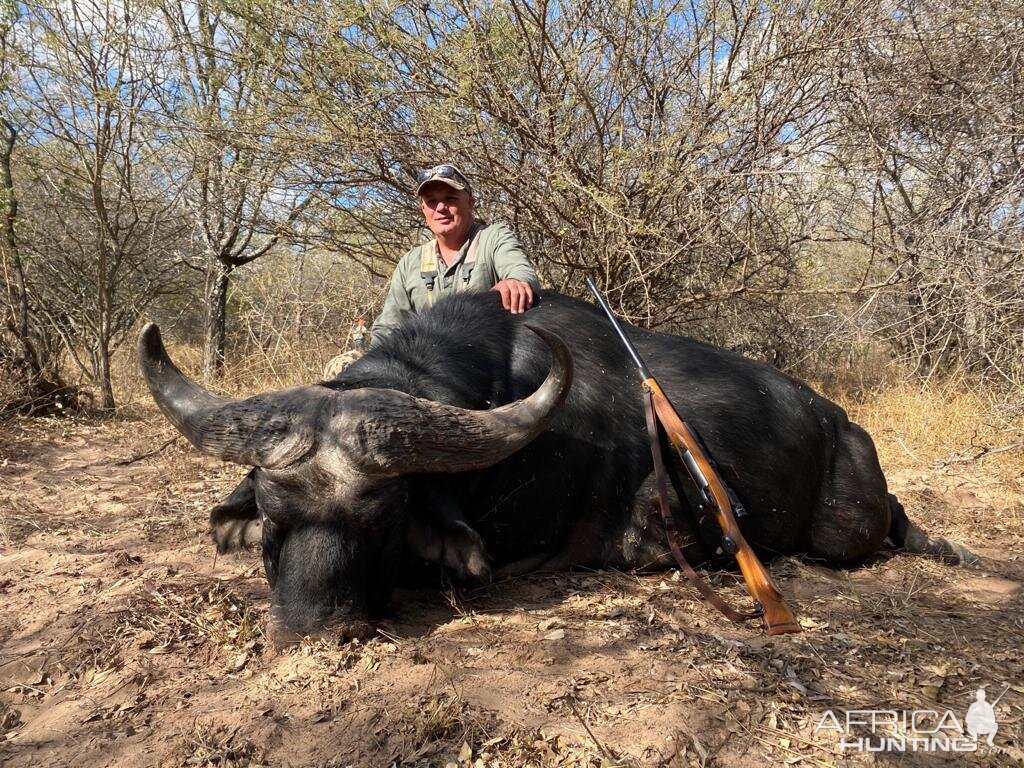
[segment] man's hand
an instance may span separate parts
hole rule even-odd
[[[504,279],[495,284],[492,289],[500,293],[503,307],[515,314],[523,313],[533,305],[533,292],[529,283],[514,279]]]

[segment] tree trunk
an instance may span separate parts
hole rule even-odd
[[[6,299],[3,324],[20,349],[19,354],[13,361],[23,382],[19,386],[18,402],[5,404],[31,412],[48,409],[62,398],[67,402],[75,402],[76,398],[62,380],[51,360],[44,360],[32,338],[30,308],[26,278],[16,231],[18,204],[13,182],[12,159],[18,130],[7,120],[0,115],[0,127],[4,130],[0,144],[0,203],[4,212],[0,221],[0,263],[4,264]],[[48,367],[44,372],[44,361]]]
[[[101,398],[101,402],[100,406],[102,410],[111,411],[115,409],[115,403],[112,385],[110,363],[110,354],[108,345],[105,340],[101,340],[97,354],[97,371],[99,382]]]
[[[100,282],[99,286],[98,329],[97,333],[94,371],[96,379],[95,383],[99,386],[101,398],[100,409],[111,412],[116,407],[112,386],[110,361],[111,319],[111,312],[110,308],[113,298],[106,279],[107,275],[107,268],[106,250],[101,250],[99,265]]]
[[[4,130],[3,142],[0,146],[0,191],[4,204],[2,251],[10,267],[13,280],[7,283],[8,314],[7,326],[16,337],[22,352],[22,363],[28,372],[33,385],[42,378],[41,362],[29,333],[29,307],[24,273],[15,233],[18,205],[14,189],[11,162],[17,134],[16,129],[5,119],[0,116],[0,123]]]
[[[93,185],[93,196],[97,214],[97,255],[96,296],[97,326],[94,361],[95,384],[99,386],[101,397],[101,409],[107,411],[115,409],[110,371],[110,323],[112,299],[109,274],[110,256],[109,244],[105,238],[103,223],[105,210],[102,194],[102,165],[97,162]]]
[[[227,297],[230,275],[230,268],[212,254],[207,263],[205,291],[205,307],[203,377],[208,381],[220,375],[223,369],[224,363],[226,332],[226,313]]]

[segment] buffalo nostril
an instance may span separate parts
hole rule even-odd
[[[333,641],[341,643],[351,640],[366,640],[376,635],[376,628],[369,620],[347,617],[330,620],[307,631],[300,631],[288,626],[281,618],[271,617],[268,622],[265,633],[268,645],[278,650],[296,645],[305,638]]]

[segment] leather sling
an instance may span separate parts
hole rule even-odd
[[[651,500],[652,506],[656,503],[660,511],[671,551],[682,573],[707,602],[711,604],[730,620],[737,623],[743,622],[762,617],[762,611],[741,612],[731,607],[719,596],[705,579],[699,575],[684,557],[681,538],[673,515],[669,506],[666,471],[663,460],[651,390],[644,386],[643,393],[645,414],[659,498]]]

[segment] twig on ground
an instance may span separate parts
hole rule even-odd
[[[587,723],[585,719],[579,711],[571,697],[567,697],[566,701],[569,705],[573,713],[579,721],[595,745],[602,756],[608,760],[613,761],[617,761],[617,757],[609,752],[601,743],[597,738]]]
[[[966,463],[978,460],[986,456],[1002,453],[1010,451],[1024,449],[1024,441],[1020,441],[995,448],[991,448],[987,446],[982,446],[972,455],[954,454],[947,458],[936,462],[936,467],[941,468],[956,463]]]
[[[901,447],[908,456],[915,461],[919,461],[919,459],[908,447],[899,435],[896,435],[895,438]]]
[[[127,458],[111,462],[115,466],[127,466],[143,459],[160,453],[173,443],[181,439],[183,435],[175,435],[168,439],[158,447],[149,451],[135,454]]]

